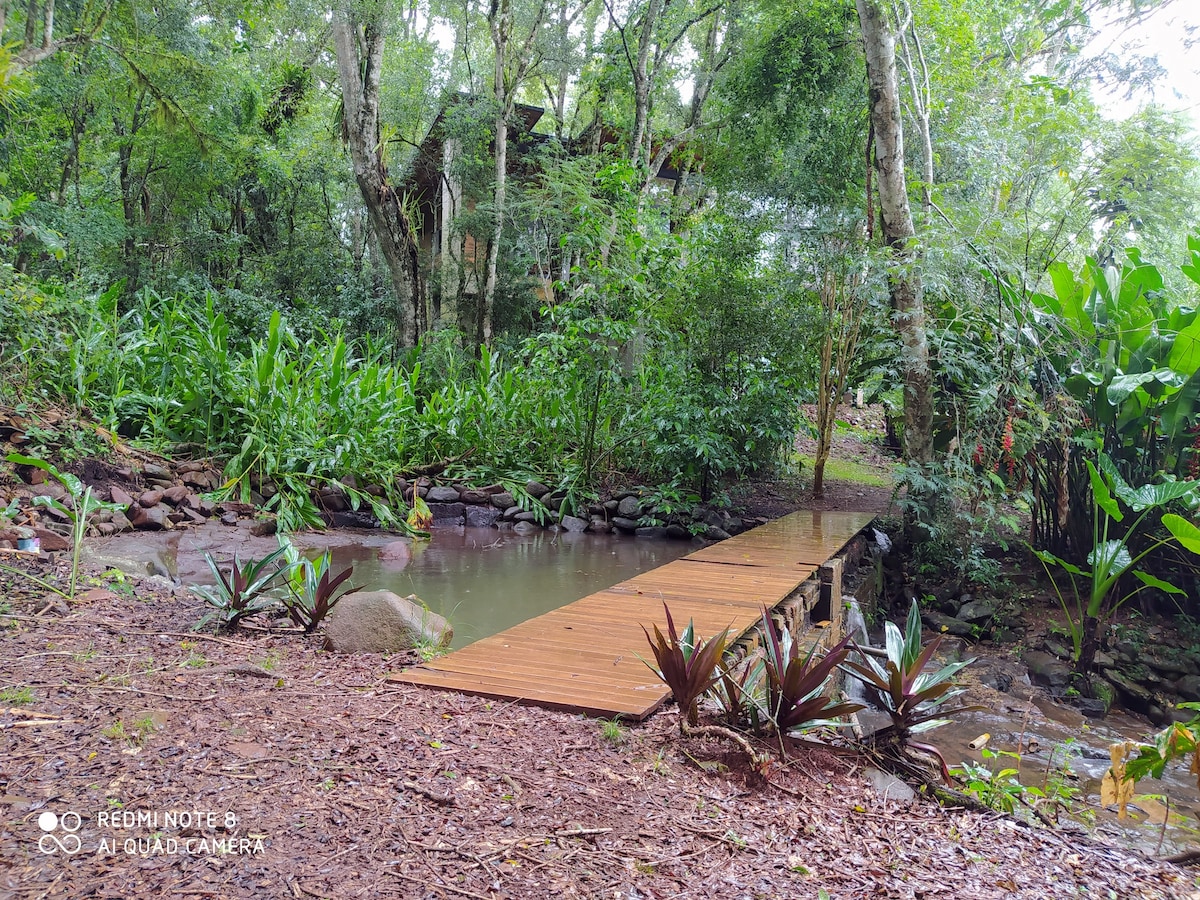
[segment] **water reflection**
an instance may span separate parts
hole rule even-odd
[[[434,611],[446,617],[455,628],[453,647],[460,647],[671,561],[695,549],[689,542],[638,539],[630,537],[541,532],[525,535],[480,528],[438,528],[430,542],[413,542],[411,560],[404,568],[379,560],[379,547],[356,544],[333,547],[335,569],[348,564],[356,566],[352,582],[405,595],[416,594]]]

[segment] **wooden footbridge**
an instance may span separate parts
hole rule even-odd
[[[433,661],[390,676],[390,680],[593,715],[641,720],[658,708],[670,693],[641,659],[653,659],[641,627],[665,629],[664,601],[681,631],[690,618],[703,638],[726,629],[739,638],[759,620],[763,606],[773,610],[790,600],[790,615],[839,622],[841,562],[826,566],[874,517],[868,513],[801,511],[735,536],[465,647]]]

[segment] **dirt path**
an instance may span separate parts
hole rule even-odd
[[[636,728],[613,730],[594,720],[384,683],[383,676],[406,661],[375,656],[334,657],[300,636],[244,632],[221,638],[186,633],[201,611],[195,601],[136,586],[125,594],[96,590],[70,605],[50,608],[19,579],[0,576],[10,615],[0,641],[0,897],[416,898],[693,897],[1029,897],[1107,896],[1156,898],[1198,896],[1184,871],[1088,840],[1026,827],[1004,817],[952,810],[875,791],[864,776],[860,759],[796,749],[763,779],[725,745],[680,739],[673,709]]]

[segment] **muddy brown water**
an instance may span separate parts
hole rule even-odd
[[[410,541],[408,560],[380,560],[381,548],[404,538],[376,531],[340,530],[294,535],[293,542],[308,555],[332,549],[334,571],[353,564],[351,583],[420,597],[430,609],[446,617],[454,627],[453,647],[463,646],[671,561],[696,549],[689,541],[642,539],[627,536],[537,532],[524,536],[508,530],[459,527],[436,528],[430,541]],[[131,533],[96,542],[89,552],[93,563],[140,574],[165,573],[183,585],[214,583],[204,556],[206,551],[225,564],[236,552],[242,560],[264,556],[277,546],[275,537],[254,537],[245,530],[211,523],[179,532]]]

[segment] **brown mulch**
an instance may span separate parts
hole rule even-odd
[[[0,572],[9,617],[0,644],[0,897],[418,898],[675,897],[835,898],[1196,897],[1186,871],[1084,838],[1030,828],[1006,817],[891,799],[869,787],[859,758],[796,748],[763,778],[726,744],[680,738],[673,710],[609,739],[594,719],[388,683],[383,678],[407,660],[322,653],[317,637],[245,631],[219,636],[187,633],[201,611],[195,599],[163,593],[145,583],[115,593],[94,587],[70,605],[49,604],[23,580]],[[186,811],[201,818],[187,827],[177,818]]]

